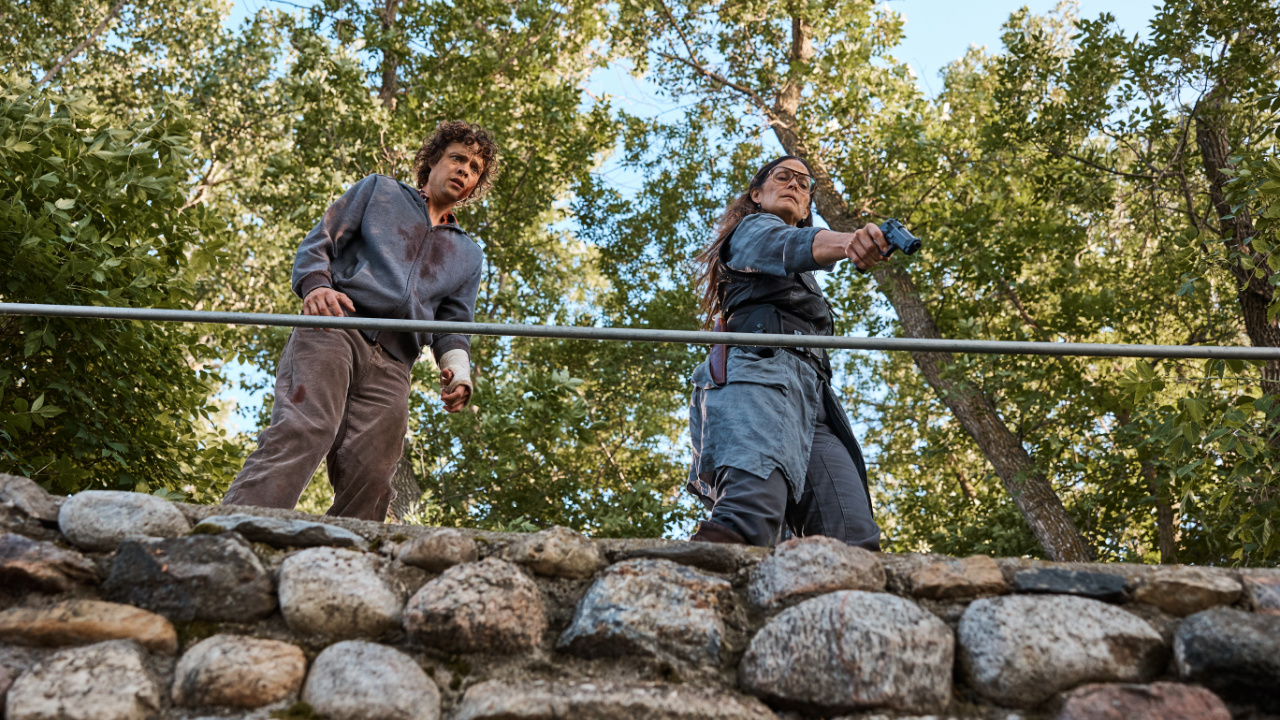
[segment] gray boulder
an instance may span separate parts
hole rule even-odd
[[[1231,701],[1256,704],[1265,712],[1280,713],[1280,616],[1251,613],[1231,608],[1217,608],[1192,615],[1179,626],[1174,639],[1174,659],[1179,676],[1184,680],[1206,686]]]
[[[558,648],[587,658],[638,655],[662,659],[670,658],[693,663],[718,663],[725,630],[719,612],[721,596],[729,592],[731,586],[727,581],[666,560],[640,559],[621,562],[608,567],[578,602],[573,621],[559,639]]]
[[[571,578],[588,578],[605,564],[603,556],[595,542],[568,528],[557,526],[526,536],[515,542],[507,552],[507,559],[527,567],[541,575]]]
[[[1175,616],[1186,616],[1215,606],[1232,604],[1243,594],[1243,586],[1237,578],[1222,569],[1178,566],[1157,567],[1139,583],[1134,593],[1134,601],[1153,605]]]
[[[96,551],[111,551],[123,540],[153,537],[170,538],[182,536],[189,532],[190,526],[185,517],[174,504],[155,496],[136,492],[91,490],[82,492],[67,499],[60,508],[58,522],[60,530],[68,540],[79,548]]]
[[[412,658],[390,647],[362,641],[344,641],[328,647],[316,658],[304,687],[302,699],[326,720],[437,720],[440,716],[440,694],[435,684]]]
[[[236,532],[252,542],[260,542],[279,547],[304,547],[321,546],[348,547],[364,550],[368,550],[368,542],[362,537],[351,531],[329,524],[290,519],[265,517],[243,514],[209,516],[192,529],[193,533],[215,534],[225,532]]]
[[[409,601],[404,614],[404,626],[409,635],[423,644],[450,652],[482,652],[502,654],[528,651],[540,644],[546,625],[544,602],[537,585],[513,564],[493,557],[480,562],[458,565],[448,569],[439,577],[425,584]]]
[[[7,696],[5,717],[9,720],[144,720],[155,715],[161,704],[160,691],[145,667],[145,652],[135,643],[123,639],[59,651],[17,678]]]
[[[98,583],[99,579],[97,568],[90,560],[77,552],[61,548],[49,542],[35,540],[13,533],[2,533],[0,537],[0,581],[7,587],[38,590],[45,592],[66,592],[79,583]]]
[[[424,536],[412,539],[400,546],[396,557],[401,563],[438,573],[456,565],[478,561],[479,551],[477,543],[461,531],[450,528],[439,528]]]
[[[339,548],[319,547],[301,551],[288,557],[281,566],[279,594],[282,613],[290,629],[306,637],[326,643],[354,638],[376,638],[394,630],[400,623],[403,607],[403,596],[388,585],[379,574],[379,560],[371,554]]]
[[[950,699],[954,648],[952,632],[945,623],[907,599],[888,594],[853,591],[839,591],[800,603],[776,616],[752,639],[739,667],[739,682],[746,691],[770,699],[773,704],[824,714],[877,708],[927,712],[940,710]]]
[[[1243,582],[1250,606],[1255,612],[1280,616],[1280,571],[1274,571],[1265,575],[1258,574],[1262,571],[1254,570],[1243,578]]]
[[[1111,602],[1119,602],[1123,597],[1128,581],[1124,576],[1109,573],[1071,570],[1052,567],[1046,568],[1034,568],[1018,571],[1014,578],[1013,592],[1074,595]]]
[[[517,682],[487,681],[467,689],[452,720],[560,720],[567,717],[576,720],[613,720],[619,718],[630,720],[776,720],[776,715],[756,699],[706,688],[670,685],[531,681]]]
[[[44,523],[57,523],[60,506],[55,499],[35,482],[25,477],[0,473],[0,504],[14,507],[29,517]]]
[[[970,686],[980,694],[1002,705],[1029,708],[1042,703],[1054,694],[1088,682],[1146,682],[1152,680],[1165,665],[1169,653],[1159,633],[1145,621],[1132,614],[1102,602],[1077,596],[1008,596],[974,601],[962,615],[958,630],[960,667]]]
[[[749,599],[757,606],[769,609],[792,604],[817,595],[842,590],[883,591],[886,580],[885,572],[874,554],[864,549],[851,546],[830,537],[815,536],[788,540],[781,544],[753,570],[748,588]]]
[[[175,621],[248,622],[261,619],[274,612],[276,601],[270,575],[247,542],[237,534],[214,536],[195,536],[159,540],[123,540],[116,553],[104,590],[109,600],[148,609]]]

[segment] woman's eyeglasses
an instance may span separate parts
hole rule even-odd
[[[810,176],[804,173],[783,167],[777,167],[771,173],[771,178],[776,182],[786,187],[793,179],[797,180],[797,183],[801,190],[812,193],[815,185],[814,179]]]

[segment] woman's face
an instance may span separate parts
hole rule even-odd
[[[788,224],[793,226],[809,215],[810,195],[807,186],[811,182],[806,166],[797,159],[786,159],[773,169],[761,188],[752,190],[751,198],[760,205],[762,210],[776,215]],[[779,174],[790,176],[786,182],[779,181]],[[784,169],[792,171],[779,173]]]

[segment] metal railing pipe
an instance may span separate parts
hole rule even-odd
[[[1280,360],[1280,348],[1235,346],[1145,345],[1083,343],[790,335],[597,327],[447,322],[365,318],[88,306],[0,303],[0,315],[10,315],[240,325],[300,327],[497,336],[707,345],[714,344],[886,351],[1068,356],[1262,360]]]

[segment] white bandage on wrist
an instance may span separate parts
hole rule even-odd
[[[444,389],[446,393],[460,386],[464,385],[474,391],[470,375],[470,359],[467,350],[455,349],[447,352],[438,360],[438,365],[441,371],[452,370],[452,379]]]

